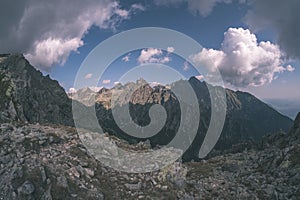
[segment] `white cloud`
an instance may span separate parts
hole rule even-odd
[[[118,1],[106,0],[89,0],[85,1],[79,0],[74,0],[70,3],[69,1],[53,0],[46,3],[38,0],[24,0],[22,1],[13,0],[4,2],[0,8],[1,17],[0,18],[1,29],[0,36],[0,52],[19,52],[24,53],[27,59],[34,65],[40,69],[50,71],[52,66],[58,64],[63,65],[66,61],[71,52],[77,52],[77,49],[84,44],[82,39],[92,26],[96,26],[105,29],[109,28],[114,29],[119,23],[125,19],[129,19],[132,14],[139,10],[142,10],[142,6],[135,5],[128,10],[122,9]]]
[[[147,49],[143,49],[140,54],[140,55],[137,59],[140,64],[151,63],[167,63],[171,61],[170,57],[164,56],[166,57],[162,57],[163,53],[164,52],[160,49],[154,48],[149,48]]]
[[[203,80],[204,78],[204,76],[202,75],[197,75],[199,76],[194,76],[199,80]]]
[[[128,12],[130,11],[120,9],[116,9],[115,12],[116,14],[125,19],[127,19],[128,18],[130,13]]]
[[[88,79],[92,78],[93,74],[91,73],[87,74],[86,74],[84,78],[87,79]]]
[[[230,85],[238,87],[257,86],[261,86],[272,81],[277,74],[287,70],[292,71],[292,66],[284,67],[285,63],[283,59],[283,54],[278,46],[267,41],[258,42],[256,36],[246,29],[238,28],[229,28],[227,32],[224,33],[224,38],[220,50],[204,49],[196,55],[191,56],[191,59],[198,65],[200,65],[210,69],[213,71],[219,69],[222,75],[224,81]]]
[[[286,68],[287,71],[292,72],[296,69],[290,65],[289,64]]]
[[[139,63],[143,63],[152,62],[149,60],[152,60],[155,56],[159,56],[162,55],[162,51],[160,49],[154,48],[149,48],[147,49],[143,49],[141,52],[139,58],[138,56],[138,61]]]
[[[300,42],[299,38],[300,30],[300,26],[298,25],[300,20],[300,13],[298,8],[300,7],[300,0],[291,0],[287,1],[277,0],[154,0],[154,3],[159,6],[172,6],[177,7],[186,5],[188,10],[195,15],[199,14],[204,17],[208,16],[218,4],[223,3],[229,4],[230,3],[234,3],[245,4],[249,8],[245,17],[244,18],[245,23],[249,26],[251,31],[258,32],[256,31],[271,29],[277,32],[278,38],[277,42],[281,48],[287,55],[289,58],[296,59],[300,59]]]
[[[108,84],[112,81],[110,80],[103,80],[102,83],[104,84]]]
[[[117,81],[113,83],[115,84],[114,85],[122,84],[121,83]]]
[[[32,64],[35,66],[39,66],[47,71],[47,67],[49,67],[54,63],[58,63],[63,65],[66,61],[71,51],[76,51],[76,49],[83,45],[83,40],[82,42],[80,38],[75,38],[64,40],[63,40],[59,38],[48,38],[42,41],[38,41],[34,44],[35,46],[34,50],[30,53],[24,55],[30,62]]]
[[[122,61],[126,62],[130,61],[130,54],[126,55],[126,56],[122,58]]]
[[[171,58],[166,56],[167,57],[164,57],[160,59],[159,59],[155,62],[163,63],[167,63],[171,61]]]
[[[175,48],[173,47],[167,47],[167,52],[169,53],[173,53],[175,50]]]
[[[209,67],[211,71],[217,70],[223,61],[226,55],[225,54],[223,51],[216,50],[203,48],[201,52],[191,57],[193,61],[194,62],[203,66],[208,67]]]
[[[78,91],[74,88],[69,88],[68,93],[73,94],[77,92]]]
[[[143,5],[139,4],[134,4],[130,7],[135,10],[145,11],[146,9]]]

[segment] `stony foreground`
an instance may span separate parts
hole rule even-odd
[[[24,125],[1,124],[0,129],[0,199],[42,199],[46,200],[57,199],[183,199],[187,200],[198,199],[299,199],[300,193],[300,158],[299,127],[296,127],[291,135],[278,135],[267,138],[258,146],[236,153],[229,153],[198,162],[183,163],[177,162],[159,171],[145,174],[130,174],[116,171],[106,167],[89,155],[80,141],[74,128],[61,126]],[[147,144],[140,143],[132,148],[136,150],[147,148]],[[123,141],[123,146],[130,146]]]

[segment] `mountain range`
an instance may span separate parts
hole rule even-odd
[[[185,160],[197,159],[200,147],[203,141],[209,125],[211,116],[211,103],[207,83],[200,81],[196,77],[192,77],[188,80],[182,80],[173,83],[167,86],[160,85],[152,87],[143,79],[138,80],[136,83],[130,82],[124,85],[119,84],[111,89],[103,88],[96,93],[87,88],[77,91],[77,93],[69,95],[71,98],[79,100],[89,106],[94,103],[99,122],[104,131],[133,143],[146,140],[131,136],[122,130],[115,122],[111,111],[112,107],[111,102],[112,94],[117,94],[126,91],[131,91],[138,87],[134,92],[132,96],[125,96],[118,97],[114,106],[120,107],[125,106],[129,106],[131,116],[134,122],[141,126],[145,126],[150,123],[149,112],[150,107],[157,103],[165,107],[168,116],[165,125],[156,135],[149,138],[152,147],[159,145],[166,145],[173,139],[180,123],[180,104],[177,99],[176,95],[172,91],[172,87],[181,82],[188,82],[192,87],[197,97],[200,111],[201,112],[198,132],[192,144],[182,158]],[[239,91],[233,91],[229,89],[225,89],[226,95],[227,110],[225,122],[220,138],[215,147],[215,150],[223,150],[228,149],[237,144],[243,142],[252,142],[260,140],[266,135],[282,131],[285,132],[289,130],[293,123],[291,119],[281,114],[274,109],[258,99],[254,96],[248,93]],[[139,88],[140,84],[144,85]]]
[[[0,55],[0,81],[1,87],[0,118],[0,122],[22,122],[48,124],[60,124],[70,126],[74,126],[72,111],[72,101],[78,104],[82,107],[82,112],[87,112],[95,105],[98,120],[104,132],[114,135],[131,143],[137,143],[141,141],[149,140],[152,147],[162,146],[168,144],[174,137],[179,127],[181,114],[180,109],[180,105],[176,95],[172,92],[172,88],[182,83],[189,83],[196,94],[201,114],[199,122],[199,128],[195,137],[191,145],[182,158],[187,161],[198,158],[198,154],[206,132],[210,123],[211,113],[211,101],[207,83],[200,81],[193,76],[188,80],[181,80],[166,86],[160,85],[152,87],[145,81],[141,79],[136,82],[130,82],[124,85],[119,84],[110,89],[103,88],[96,93],[88,88],[81,89],[76,93],[67,95],[64,90],[57,81],[53,80],[48,76],[44,76],[38,71],[20,54]],[[215,150],[224,150],[232,148],[236,144],[253,142],[261,140],[266,135],[282,131],[286,132],[292,127],[293,121],[289,118],[281,114],[249,93],[225,89],[226,95],[227,112],[224,126],[220,137],[215,147]],[[125,95],[120,97],[114,106],[118,107],[129,106],[130,110],[130,114],[134,122],[141,126],[145,126],[150,123],[149,108],[155,104],[160,104],[166,109],[167,117],[166,122],[162,129],[154,136],[147,138],[142,138],[134,137],[121,130],[116,123],[112,114],[112,107],[111,102],[112,94],[124,91],[131,91],[135,89],[132,96]],[[137,86],[142,83],[142,88]],[[80,103],[75,101],[80,99]],[[194,108],[190,108],[191,112]]]
[[[226,89],[227,116],[221,138],[212,153],[198,162],[175,162],[158,170],[147,173],[126,173],[107,166],[89,153],[79,136],[75,127],[72,114],[72,104],[77,105],[84,114],[95,108],[99,122],[108,134],[103,135],[102,139],[112,141],[120,147],[137,153],[150,151],[171,139],[165,135],[175,130],[180,116],[177,96],[172,93],[173,84],[188,83],[193,87],[201,110],[200,127],[196,136],[198,139],[184,155],[186,161],[194,159],[201,140],[201,134],[209,122],[210,112],[210,102],[206,83],[193,78],[168,85],[152,87],[143,80],[134,83],[120,84],[110,89],[103,88],[96,93],[86,88],[68,96],[57,82],[34,69],[22,55],[0,55],[0,199],[40,199],[44,200],[61,199],[177,199],[185,200],[202,199],[299,199],[300,191],[300,145],[300,112],[293,123],[289,119],[248,93]],[[166,107],[167,121],[161,132],[150,138],[138,139],[121,132],[112,118],[112,108],[129,105],[132,119],[142,126],[149,124],[148,110],[154,103]],[[136,87],[141,82],[143,86],[134,91],[134,95],[122,96],[115,105],[111,104],[112,92],[126,91]],[[171,156],[169,151],[165,154],[148,158],[155,162],[161,157]],[[107,154],[111,157],[116,154],[112,146],[107,148]],[[84,101],[78,102],[76,98]]]

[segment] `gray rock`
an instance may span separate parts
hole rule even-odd
[[[24,194],[28,195],[33,193],[35,190],[35,188],[33,184],[29,181],[25,181],[18,189],[18,193],[20,194]]]
[[[47,180],[46,172],[45,171],[44,167],[40,167],[41,175],[43,183],[44,182]]]
[[[64,188],[68,188],[68,184],[67,180],[65,176],[60,176],[58,177],[57,178],[57,185],[58,185]]]
[[[48,189],[46,191],[41,198],[41,200],[52,200],[51,189],[51,184]]]
[[[10,155],[1,156],[0,159],[0,163],[6,164],[10,162],[11,160],[11,155],[9,154]]]
[[[139,182],[135,184],[125,184],[126,187],[130,190],[140,190],[141,188],[141,184],[142,186],[141,182]]]

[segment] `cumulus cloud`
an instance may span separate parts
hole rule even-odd
[[[299,24],[300,18],[300,14],[299,10],[300,6],[300,0],[290,0],[286,1],[278,0],[252,0],[251,3],[253,9],[249,10],[245,18],[246,23],[249,25],[251,30],[256,31],[264,29],[268,29],[272,28],[273,30],[277,31],[278,35],[278,43],[282,49],[286,52],[288,56],[300,59],[300,41],[299,37],[300,33],[300,28]]]
[[[104,84],[108,84],[112,81],[110,80],[103,80],[102,83]]]
[[[141,50],[140,56],[137,59],[137,60],[140,64],[151,63],[167,63],[171,61],[170,57],[166,56],[163,57],[163,51],[161,49],[153,48],[147,48],[149,49],[145,49]]]
[[[289,65],[284,68],[285,62],[283,55],[278,46],[268,41],[266,42],[258,42],[256,36],[247,29],[237,28],[229,28],[227,32],[224,33],[224,38],[220,50],[208,49],[204,48],[202,51],[195,55],[191,56],[191,58],[196,64],[210,69],[213,71],[219,69],[224,81],[230,85],[238,87],[257,86],[261,86],[274,80],[277,74],[287,70],[288,71],[292,71],[293,67]]]
[[[88,79],[92,78],[93,74],[91,73],[87,74],[86,74],[84,78],[87,79]]]
[[[36,66],[40,66],[41,68],[46,67],[50,67],[54,63],[59,63],[63,65],[66,61],[69,55],[72,51],[76,51],[79,47],[83,45],[83,41],[79,38],[66,39],[64,40],[60,38],[48,38],[46,39],[41,41],[37,41],[33,44],[34,46],[33,50],[28,53],[24,55],[32,64]]]
[[[156,5],[169,5],[178,6],[182,4],[187,4],[188,8],[189,11],[195,15],[199,14],[205,17],[206,16],[208,16],[212,11],[215,6],[219,3],[230,3],[233,1],[231,0],[156,0],[154,1]]]
[[[167,52],[169,53],[173,53],[175,50],[175,48],[173,47],[167,47]]]
[[[143,49],[141,52],[139,58],[138,56],[138,61],[141,63],[151,62],[152,61],[157,59],[158,58],[154,58],[154,57],[162,55],[162,50],[155,48],[150,48],[146,49]]]
[[[122,58],[122,61],[127,62],[131,61],[130,60],[130,54],[127,55]]]
[[[289,0],[285,1],[279,0],[154,0],[155,4],[159,6],[181,6],[185,4],[190,12],[194,14],[199,14],[205,17],[209,15],[217,4],[224,3],[228,4],[233,3],[247,4],[249,9],[245,17],[245,21],[251,30],[255,32],[265,29],[271,29],[276,31],[278,36],[278,44],[283,51],[290,57],[293,58],[300,59],[300,38],[299,40],[300,30],[299,22],[300,20],[300,14],[299,10],[300,6],[300,0]]]
[[[82,39],[89,29],[93,26],[97,26],[101,28],[110,28],[114,29],[122,20],[130,18],[131,13],[142,10],[142,6],[135,5],[128,10],[122,9],[118,1],[104,0],[89,0],[85,1],[77,0],[72,0],[72,2],[65,0],[53,0],[48,2],[36,0],[24,0],[22,1],[13,0],[1,2],[0,10],[0,22],[1,26],[0,37],[0,52],[4,53],[13,52],[17,52],[24,53],[32,64],[43,70],[49,71],[54,64],[64,64],[71,52],[76,52],[78,48],[83,45]]]

